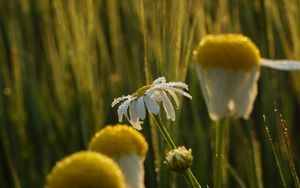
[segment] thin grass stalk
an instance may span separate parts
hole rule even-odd
[[[260,145],[259,144],[255,138],[255,137],[252,130],[250,132],[251,136],[252,148],[253,152],[252,156],[254,164],[252,165],[254,166],[255,180],[256,185],[254,185],[258,188],[263,188],[262,170],[261,157],[260,149]]]
[[[295,187],[299,188],[300,186],[300,184],[297,172],[295,166],[293,158],[291,151],[290,140],[288,132],[288,129],[285,124],[285,120],[283,118],[281,113],[279,116],[280,120],[279,127],[281,135],[283,142],[283,144],[282,144],[286,153],[290,167],[292,175],[293,180],[295,185]]]
[[[245,183],[239,174],[234,168],[234,167],[231,166],[229,162],[226,162],[226,168],[231,175],[236,181],[241,188],[247,188],[246,184]]]
[[[267,124],[265,115],[264,114],[263,118],[265,125],[265,130],[269,140],[272,150],[274,156],[276,161],[276,164],[278,168],[282,182],[283,186],[286,188],[287,188],[287,186],[284,175],[283,171],[281,167],[281,165],[279,161],[279,159],[276,152],[272,138],[270,133],[269,128]]]

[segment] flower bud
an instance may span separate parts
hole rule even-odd
[[[183,146],[181,146],[177,148],[172,150],[167,153],[166,158],[165,164],[172,170],[179,173],[183,173],[191,166],[193,158],[191,149],[187,149]]]

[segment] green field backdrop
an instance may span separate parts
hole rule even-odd
[[[252,39],[260,50],[263,57],[274,59],[291,59],[300,60],[300,0],[64,0],[0,0],[0,188],[23,188],[44,187],[46,175],[57,161],[67,155],[86,148],[89,141],[96,131],[108,124],[117,124],[117,108],[110,108],[114,98],[131,93],[160,76],[165,76],[168,81],[183,81],[189,85],[192,100],[181,98],[181,105],[177,112],[176,121],[167,125],[177,144],[193,148],[194,161],[191,169],[203,187],[213,187],[213,160],[215,125],[209,118],[195,70],[195,62],[192,58],[192,52],[205,34],[232,33],[241,33]],[[227,119],[227,130],[225,172],[226,180],[224,187],[278,188],[283,187],[300,187],[297,174],[300,170],[300,71],[284,72],[262,68],[257,99],[254,106],[254,110],[249,120]],[[145,164],[146,168],[146,188],[188,187],[183,177],[168,170],[163,163],[164,156],[168,149],[152,121],[146,120],[141,131],[145,135],[150,147]]]

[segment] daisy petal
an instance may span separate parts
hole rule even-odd
[[[177,96],[175,92],[171,90],[167,89],[167,90],[173,98],[175,102],[177,108],[178,106],[179,108],[179,101]]]
[[[151,113],[156,114],[159,112],[159,108],[156,102],[148,96],[146,96],[148,95],[144,96],[144,101],[145,103],[147,108]]]
[[[145,111],[145,107],[143,99],[145,97],[139,97],[137,100],[137,105],[136,103],[137,107],[136,105],[137,113],[138,115],[141,120],[144,120],[146,115]]]
[[[225,117],[228,111],[228,106],[232,92],[232,85],[231,80],[225,79],[229,77],[228,76],[228,75],[232,75],[232,72],[226,73],[228,72],[217,69],[204,69],[199,65],[197,65],[196,68],[200,83],[202,92],[207,106],[210,118],[214,121],[217,121],[222,118]],[[231,88],[228,89],[229,85]]]
[[[136,108],[137,105],[135,104],[137,103],[134,99],[134,102],[133,100],[129,106],[129,108],[130,120],[135,122],[136,120],[137,118],[138,120],[138,116]]]
[[[124,102],[119,106],[119,107],[117,111],[118,113],[118,118],[119,122],[122,122],[123,115],[125,114],[126,118],[127,116],[127,110],[129,105],[131,101],[132,100],[128,100]]]
[[[236,88],[235,95],[234,95],[232,100],[234,101],[235,105],[236,116],[239,117],[243,117],[244,119],[248,119],[251,112],[252,111],[254,102],[257,95],[257,83],[260,73],[259,69],[252,69],[251,72],[244,76],[239,78],[235,77],[236,80],[239,80],[239,87]]]
[[[160,90],[155,90],[151,96],[149,96],[152,100],[156,101],[157,105],[158,104],[162,101],[162,97],[159,91]]]
[[[155,92],[156,88],[152,87],[146,91],[145,94],[146,95],[150,96]]]
[[[153,84],[165,83],[166,81],[165,77],[161,77],[157,78],[157,79],[153,81]]]
[[[137,110],[137,103],[134,99],[134,102],[133,100],[129,106],[129,111],[130,117],[129,121],[132,125],[135,128],[139,130],[143,128],[141,126],[140,124],[138,115]]]
[[[262,65],[267,67],[280,70],[284,70],[288,71],[293,70],[300,70],[300,63],[299,61],[285,60],[277,60],[263,59],[262,57],[261,61]]]
[[[208,69],[203,69],[198,64],[197,69],[202,91],[209,113],[210,117],[213,121],[217,121],[227,116],[242,117],[247,120],[252,110],[253,106],[257,93],[257,81],[259,77],[260,72],[258,67],[252,68],[251,71],[238,70]]]
[[[173,106],[171,102],[164,91],[160,91],[160,94],[162,98],[162,102],[165,110],[166,111],[167,119],[172,119],[170,120],[175,121],[175,112]]]
[[[123,96],[121,97],[115,98],[111,105],[111,107],[113,107],[117,104],[122,101],[130,98],[132,96],[128,95],[127,96]]]
[[[164,84],[167,85],[169,87],[180,87],[185,89],[188,90],[188,85],[182,82],[171,82]]]
[[[132,124],[133,128],[138,129],[136,130],[141,130],[142,128],[141,123],[138,121],[135,122],[131,121],[129,122]]]
[[[171,90],[185,96],[186,97],[192,99],[192,96],[190,95],[186,92],[184,92],[184,91],[177,88],[171,87],[170,87],[166,89]]]

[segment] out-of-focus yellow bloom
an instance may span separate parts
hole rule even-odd
[[[260,66],[264,66],[281,70],[300,70],[300,63],[295,61],[283,60],[270,60],[261,58],[260,52],[254,43],[247,37],[240,34],[220,34],[218,35],[207,35],[201,40],[196,50],[192,51],[195,59],[198,63],[196,67],[202,90],[208,109],[210,117],[212,120],[216,121],[226,116],[242,117],[246,119],[248,118],[253,108],[253,104],[257,94],[257,83],[260,73]]]
[[[114,160],[120,167],[125,177],[126,183],[128,188],[144,188],[144,167],[143,165],[145,158],[146,153],[148,149],[148,145],[145,139],[140,132],[131,127],[124,125],[117,124],[119,125],[111,126],[112,125],[107,126],[98,132],[94,136],[89,144],[88,149],[94,151],[102,153],[114,159]]]
[[[60,161],[56,163],[56,164],[48,175],[47,180],[46,187],[49,188],[112,188],[125,188],[125,181],[122,173],[119,167],[113,160],[106,156],[102,154],[96,152],[88,151],[81,151],[66,157]]]
[[[130,154],[135,153],[142,157],[144,157],[148,149],[148,145],[145,139],[142,134],[130,127],[125,125],[118,124],[114,126],[109,125],[99,131],[95,135],[91,140],[88,147],[89,150],[100,152],[111,157],[118,157],[125,154]]]
[[[248,38],[242,35],[236,34],[228,34],[224,35],[208,35],[203,38],[200,43],[197,49],[193,53],[196,57],[200,65],[204,68],[214,68],[231,69],[238,70],[242,69],[248,71],[255,67],[260,66],[260,53],[258,49],[252,41]]]

